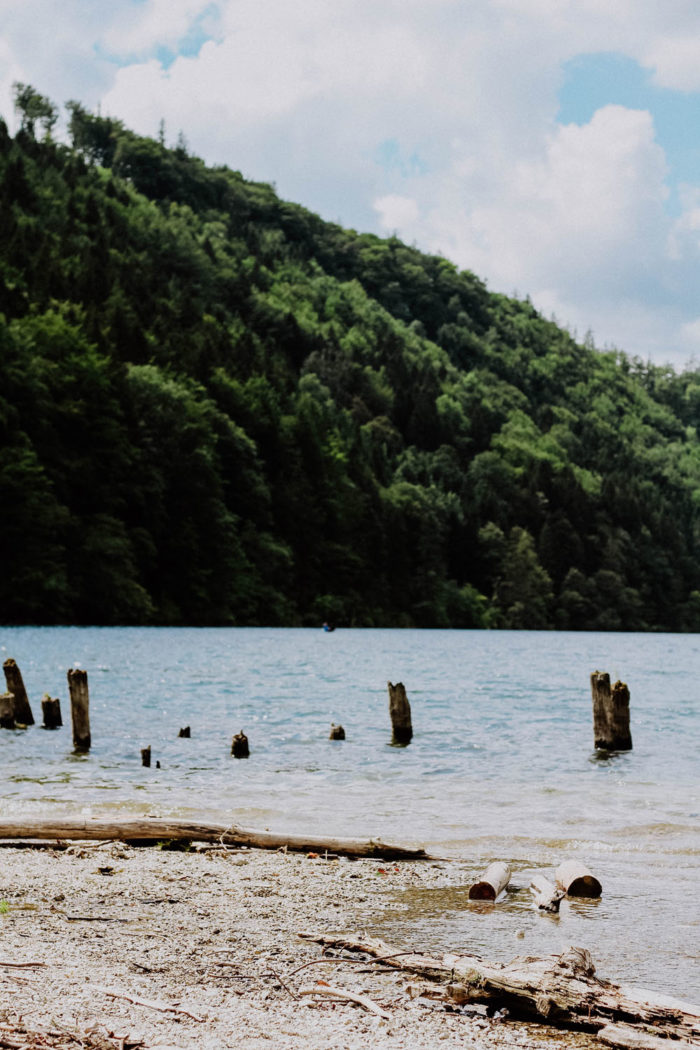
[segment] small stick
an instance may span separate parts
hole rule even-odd
[[[123,999],[133,1004],[143,1006],[163,1012],[174,1012],[183,1014],[190,1017],[196,1021],[203,1022],[206,1018],[193,1013],[186,1009],[179,1006],[158,1001],[145,999],[128,994],[119,992],[99,985],[90,985],[91,989],[98,991],[113,998]]]
[[[300,989],[299,995],[304,996],[322,996],[347,1000],[361,1006],[366,1010],[379,1016],[387,1020],[391,1020],[391,1015],[367,997],[353,993],[344,989],[329,985],[317,984],[316,985]]]
[[[43,962],[13,962],[0,960],[0,966],[14,968],[30,968],[45,967],[47,964]]]

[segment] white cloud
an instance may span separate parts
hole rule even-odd
[[[72,96],[119,117],[142,133],[155,134],[162,117],[170,141],[182,128],[193,150],[212,162],[227,163],[252,177],[275,181],[280,192],[351,226],[392,230],[428,249],[440,249],[505,292],[517,289],[581,330],[593,327],[597,340],[666,357],[671,346],[688,347],[687,325],[695,324],[694,294],[700,262],[700,206],[689,189],[680,218],[670,219],[665,210],[669,176],[650,115],[642,110],[603,106],[586,125],[559,126],[556,119],[563,64],[576,55],[616,49],[643,64],[661,86],[700,91],[700,4],[691,0],[527,0],[229,0],[114,0],[108,5],[86,0],[0,0],[4,28],[0,83],[7,113],[11,79],[25,79],[60,102]],[[197,53],[178,56],[166,69],[156,60],[162,46],[176,53],[181,42],[207,36]],[[382,162],[382,144],[393,142],[401,163]]]

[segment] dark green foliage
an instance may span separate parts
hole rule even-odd
[[[2,503],[2,618],[8,622],[247,624],[337,624],[588,629],[700,630],[700,372],[676,372],[582,346],[526,303],[490,293],[475,276],[397,241],[343,230],[224,168],[209,169],[180,142],[173,150],[69,102],[70,147],[52,141],[57,109],[31,87],[17,84],[14,94],[22,127],[13,141],[0,120],[0,499]]]

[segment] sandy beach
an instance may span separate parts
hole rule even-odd
[[[565,1034],[545,1026],[487,1017],[482,1007],[462,1014],[429,997],[431,987],[416,977],[345,959],[324,962],[320,946],[300,938],[299,933],[372,933],[371,916],[395,906],[404,889],[458,884],[466,880],[458,862],[395,863],[254,850],[203,848],[183,852],[109,844],[75,844],[65,849],[3,847],[0,851],[0,975],[3,983],[0,1047],[173,1048],[263,1047],[287,1048],[432,1047],[551,1047],[554,1041],[576,1047],[593,1046],[592,1036]],[[381,1017],[356,1004],[308,993],[319,980],[366,997],[390,1017]]]

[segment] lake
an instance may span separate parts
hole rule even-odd
[[[577,943],[590,949],[601,975],[700,1001],[700,639],[695,635],[387,630],[96,628],[26,628],[0,628],[1,657],[17,659],[38,723],[42,693],[61,697],[64,722],[70,722],[65,671],[79,665],[89,672],[93,747],[88,755],[72,755],[70,730],[0,731],[0,811],[4,817],[156,815],[210,820],[282,831],[369,837],[423,844],[432,852],[469,862],[475,874],[494,858],[513,865],[512,891],[496,907],[466,905],[464,890],[415,891],[375,920],[391,940],[473,952],[495,959],[560,950]],[[594,753],[589,675],[596,668],[629,683],[633,751],[602,758]],[[604,884],[601,901],[564,901],[558,918],[533,912],[527,885],[537,871],[551,877],[561,859],[581,858]],[[415,739],[408,748],[392,748],[386,681],[404,681],[412,708]],[[250,759],[230,758],[231,737],[242,728],[250,739]],[[162,768],[141,769],[140,749],[148,744]],[[328,741],[330,722],[343,723],[346,741]],[[191,740],[177,737],[190,724]]]

